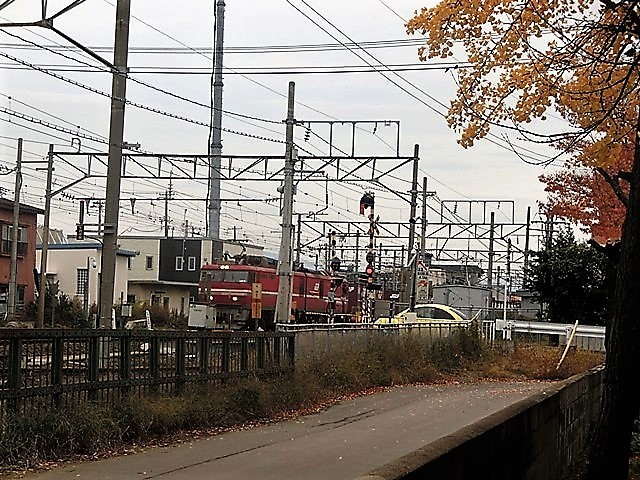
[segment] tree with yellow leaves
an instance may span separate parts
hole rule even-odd
[[[535,142],[554,144],[564,151],[577,153],[581,165],[605,174],[603,177],[626,209],[615,291],[606,340],[607,354],[600,417],[589,455],[588,480],[627,479],[632,426],[640,410],[640,388],[636,368],[640,360],[640,322],[638,318],[640,291],[640,147],[637,140],[640,129],[640,67],[640,2],[620,0],[442,0],[436,6],[420,10],[407,24],[408,32],[426,34],[426,42],[419,52],[420,59],[465,55],[470,67],[456,69],[457,95],[452,101],[447,118],[449,125],[460,134],[459,143],[468,148],[495,128],[512,130],[522,137]],[[608,175],[613,165],[629,150],[633,152],[631,172]],[[549,114],[563,117],[567,126],[558,131],[550,131]]]

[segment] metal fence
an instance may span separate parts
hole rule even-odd
[[[179,392],[188,384],[216,384],[230,378],[256,373],[279,373],[293,368],[295,345],[293,333],[243,332],[200,332],[125,330],[0,329],[0,416],[36,405],[61,405],[86,401],[109,401],[133,395]]]
[[[458,331],[465,330],[470,326],[471,322],[429,322],[393,324],[349,323],[317,324],[277,324],[278,331],[294,332],[296,336],[295,345],[295,360],[314,358],[332,352],[365,347],[374,339],[382,336],[399,338],[403,335],[412,335],[424,339],[427,344],[431,344],[437,340],[445,338]]]
[[[557,345],[566,345],[574,326],[570,324],[562,324],[558,323],[508,320],[506,322],[501,320],[484,320],[482,326],[483,337],[490,343],[497,339],[505,339],[514,340],[518,337],[532,339],[538,343]],[[572,345],[585,350],[605,352],[605,326],[579,325],[572,341]]]

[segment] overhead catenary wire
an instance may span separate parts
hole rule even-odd
[[[391,83],[428,108],[441,117],[446,118],[446,114],[413,93],[385,74],[388,70],[379,68],[378,73]],[[509,144],[505,145],[499,136],[493,134],[489,134],[486,140],[501,148],[515,153],[521,158],[530,158],[533,162],[538,161],[544,163],[549,160],[548,156],[536,153],[535,154],[545,158],[545,160],[540,161],[525,154],[515,152],[515,146]],[[397,72],[389,72],[402,81],[427,97],[441,107],[448,111],[448,106],[428,93],[424,90],[405,78]],[[358,45],[353,39],[304,0],[299,0],[311,11],[347,39],[353,44]],[[302,15],[324,32],[336,41],[344,44],[339,38],[334,35],[294,4],[292,0],[286,0],[286,2]],[[386,65],[361,46],[355,47],[382,66]],[[348,48],[348,50],[372,68],[374,68],[373,64],[366,59],[353,48]]]

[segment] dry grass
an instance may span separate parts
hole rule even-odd
[[[559,347],[542,346],[533,344],[521,344],[510,350],[496,348],[488,352],[484,361],[475,364],[477,374],[488,378],[505,379],[521,379],[554,380],[564,379],[592,368],[604,362],[604,354],[600,353],[574,349],[570,349],[564,361],[558,370],[556,367],[563,353],[563,349]]]
[[[62,410],[41,409],[28,415],[0,419],[0,469],[28,468],[46,462],[78,455],[92,457],[120,453],[134,445],[175,440],[177,435],[209,435],[217,432],[290,417],[324,408],[345,397],[358,395],[393,385],[401,384],[488,379],[560,379],[585,370],[602,362],[602,356],[580,351],[570,352],[562,368],[556,372],[555,367],[562,353],[559,348],[523,345],[511,350],[495,348],[490,351],[483,347],[477,336],[464,332],[428,346],[416,338],[375,338],[364,348],[343,350],[298,365],[292,374],[268,378],[250,378],[215,388],[207,387],[189,389],[180,396],[134,399],[114,405],[85,404]]]

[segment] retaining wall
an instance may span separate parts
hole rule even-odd
[[[458,480],[468,479],[479,480],[559,480],[569,465],[581,455],[588,440],[590,429],[598,414],[602,388],[602,369],[598,368],[552,386],[548,390],[530,397],[488,417],[371,472],[357,480],[437,479]]]

